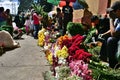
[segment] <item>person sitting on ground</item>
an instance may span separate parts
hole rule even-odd
[[[106,62],[108,57],[109,66],[112,68],[117,68],[120,66],[115,66],[118,64],[118,60],[116,58],[116,54],[118,46],[118,42],[120,39],[120,29],[119,31],[120,23],[120,1],[115,1],[117,2],[114,2],[112,6],[106,10],[109,12],[110,20],[110,30],[109,30],[105,33],[102,34],[102,36],[109,34],[110,34],[110,38],[109,36],[106,42],[106,43],[101,44],[103,45],[102,48],[106,49],[106,52],[102,52],[100,55],[100,58],[105,60],[106,58]]]
[[[91,18],[91,27],[88,31],[88,34],[87,34],[84,42],[82,42],[86,45],[92,42],[95,42],[97,39],[97,37],[99,33],[99,17],[95,15],[94,14]]]

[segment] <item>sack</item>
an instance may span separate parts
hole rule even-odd
[[[53,4],[57,6],[59,4],[60,0],[47,0],[47,2]]]

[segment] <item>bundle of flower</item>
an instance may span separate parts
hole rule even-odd
[[[70,37],[66,35],[62,36],[58,38],[56,43],[53,43],[49,49],[50,51],[51,52],[47,54],[50,54],[46,57],[49,57],[47,58],[49,62],[52,66],[53,68],[53,72],[54,76],[58,75],[56,72],[57,72],[55,68],[59,66],[65,65],[69,67],[68,64],[70,63],[71,66],[73,64],[71,63],[75,60],[82,60],[86,62],[89,62],[89,59],[92,55],[87,52],[82,48],[80,44],[83,42],[84,38],[84,37],[79,34],[78,35],[71,37]],[[88,75],[89,71],[88,74],[86,69],[86,71],[82,70],[80,71],[83,71],[82,74],[74,74],[77,76],[84,78],[86,80],[91,80],[88,78],[92,78],[90,77],[85,75]],[[64,73],[61,71],[64,71],[65,68],[59,70],[62,70],[59,72],[62,72],[60,75],[59,73],[59,78],[60,76],[61,75]],[[80,64],[82,63],[76,62],[77,63],[83,66],[84,67],[85,65]],[[66,80],[69,76],[70,77],[70,75],[66,77],[65,78]],[[60,79],[64,80],[64,78],[63,78]],[[62,77],[65,75],[65,74],[62,76]]]
[[[46,31],[45,28],[42,28],[38,33],[38,45],[43,47],[44,45],[45,37],[44,32]]]
[[[49,43],[50,33],[47,29],[44,33],[45,37],[45,42],[48,43]]]
[[[84,39],[84,37],[78,34],[79,35],[74,36],[71,38],[72,44],[69,48],[68,46],[69,51],[68,49],[70,55],[74,55],[76,50],[78,50],[83,47],[80,46],[80,43],[81,45]]]
[[[80,50],[76,50],[74,55],[73,56],[73,60],[82,60],[86,62],[90,62],[89,61],[92,56],[90,53],[84,51],[84,49],[78,49]]]
[[[82,43],[84,39],[84,37],[79,34],[71,37],[70,37],[67,35],[62,36],[57,39],[57,44],[61,46],[61,47],[66,46],[68,48],[72,46],[72,45],[79,46],[80,46],[80,43]]]
[[[88,68],[88,64],[87,64],[82,60],[75,60],[77,61],[72,61],[69,65],[72,72],[72,75],[76,75],[77,76],[82,77],[82,80],[92,80],[92,70],[89,70]]]
[[[71,44],[71,40],[69,36],[67,35],[63,35],[65,36],[60,36],[57,40],[57,44],[60,45],[61,49],[64,45],[67,47],[69,47]]]
[[[46,58],[50,65],[51,64],[52,66],[53,62],[53,56],[50,50],[46,50],[45,52]]]
[[[67,47],[65,46],[60,50],[59,49],[56,53],[56,56],[59,58],[64,58],[65,59],[69,56]]]
[[[59,66],[55,68],[56,72],[56,76],[57,80],[64,80],[68,77],[70,76],[71,72],[70,68],[67,66]]]
[[[53,32],[46,30],[44,33],[44,37],[45,35],[44,40],[44,50],[50,49],[54,43],[56,43],[56,38],[58,37],[59,33],[60,32],[55,31],[57,32]],[[57,45],[58,44],[56,44],[56,45]]]
[[[62,46],[65,45],[68,49],[69,56],[68,61],[69,62],[72,60],[81,60],[88,61],[88,60],[92,55],[84,50],[80,45],[82,43],[84,39],[84,37],[78,34],[78,35],[71,37],[73,38],[68,38],[62,41]],[[68,45],[69,43],[69,47]]]
[[[78,35],[72,36],[72,45],[80,46],[80,42],[81,44],[84,40],[84,36],[83,36],[79,34],[76,34]]]

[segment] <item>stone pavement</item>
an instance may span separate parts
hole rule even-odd
[[[30,36],[22,35],[23,39],[19,40],[16,40],[20,43],[21,47],[19,48],[13,49],[15,50],[8,51],[4,54],[1,56],[0,57],[0,80],[44,80],[43,75],[44,72],[49,70],[49,66],[46,59],[45,60],[45,56],[43,52],[41,51],[42,49],[41,47],[37,46],[37,40],[33,39],[34,38]]]

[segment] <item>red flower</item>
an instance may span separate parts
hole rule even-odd
[[[77,34],[77,35],[72,37],[72,41],[73,43],[71,44],[79,46],[81,42],[83,42],[84,37],[79,34]]]
[[[72,40],[70,39],[65,39],[64,41],[63,39],[62,46],[60,47],[66,46],[68,49],[72,44]]]
[[[68,47],[68,51],[69,55],[74,55],[76,50],[77,50],[81,49],[77,46],[75,45],[72,45],[69,49]]]
[[[86,58],[90,58],[92,55],[90,53],[86,52],[82,49],[77,50],[75,51],[75,55],[74,56],[73,55],[74,59],[78,60],[82,60],[86,62],[87,62],[88,59]]]

